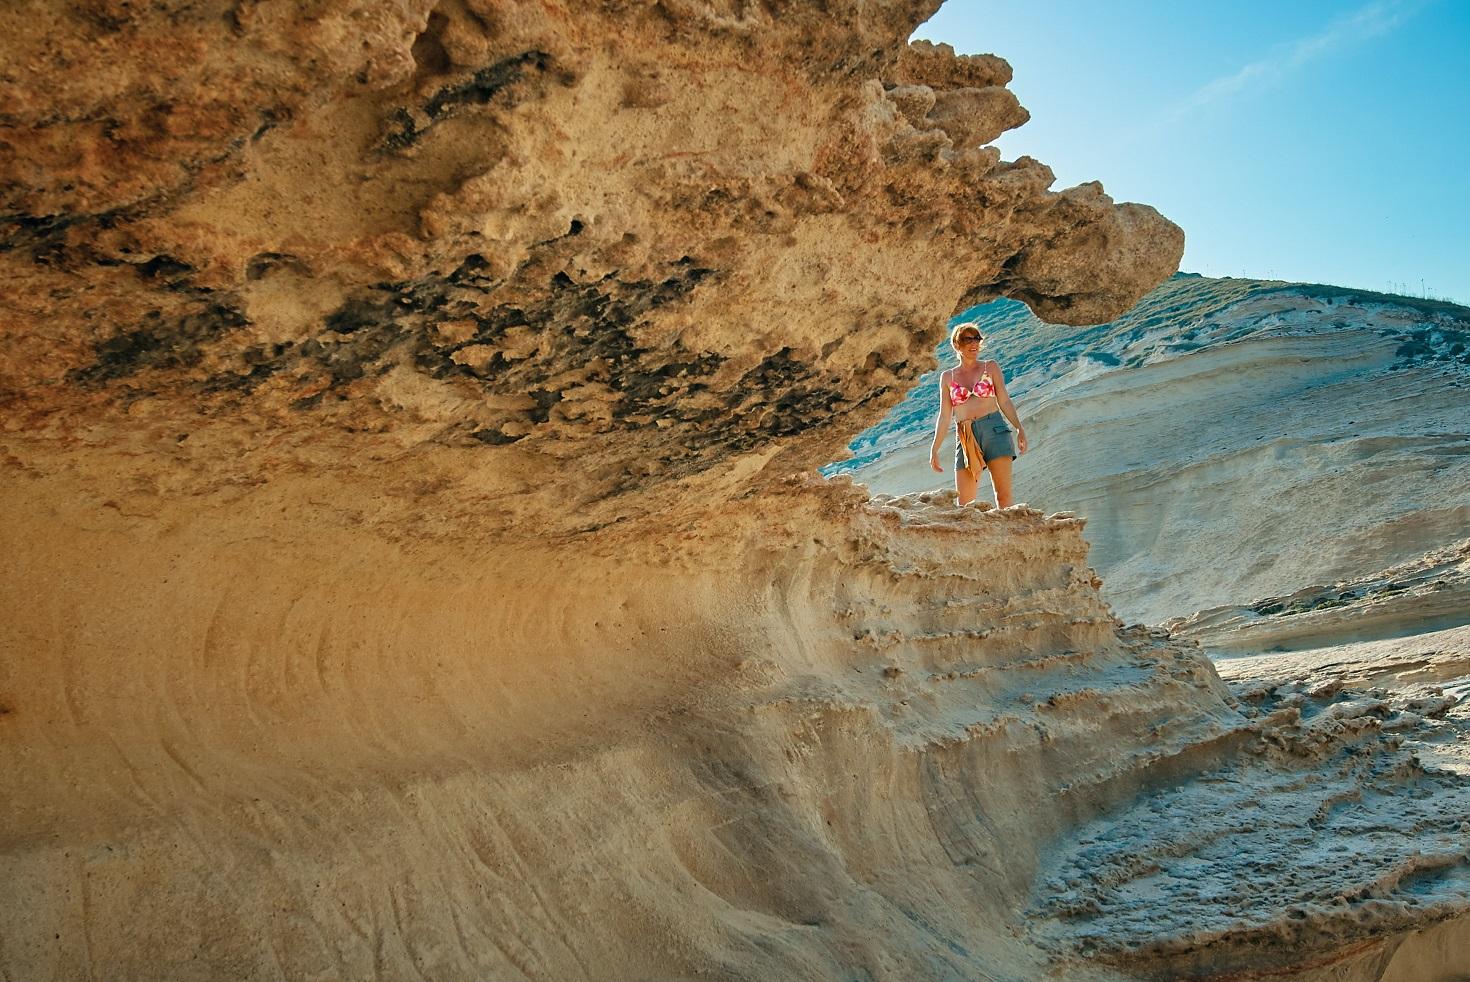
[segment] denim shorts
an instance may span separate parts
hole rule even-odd
[[[968,421],[982,455],[987,462],[1002,457],[1017,457],[1017,452],[1013,432],[1003,414],[998,410],[984,416]],[[963,446],[956,440],[955,467],[957,471],[968,467]]]

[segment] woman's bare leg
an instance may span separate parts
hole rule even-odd
[[[975,500],[978,482],[970,475],[969,471],[956,469],[956,487],[958,504],[962,506],[967,505]]]
[[[999,457],[987,461],[987,468],[990,474],[997,507],[1002,508],[1008,507],[1013,504],[1012,469],[1014,458],[1010,457]]]

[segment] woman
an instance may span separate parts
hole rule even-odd
[[[1012,464],[1018,452],[1027,452],[1027,440],[1014,406],[1005,388],[1003,374],[997,362],[978,360],[983,337],[974,323],[961,323],[953,330],[950,341],[959,358],[961,364],[942,373],[940,379],[940,405],[929,466],[936,472],[942,473],[938,455],[952,416],[956,423],[956,488],[960,506],[969,504],[975,499],[981,470],[989,468],[997,506],[1003,508],[1012,505]],[[1006,419],[1015,427],[1014,436]]]

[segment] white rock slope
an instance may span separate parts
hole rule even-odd
[[[1016,464],[1017,500],[1088,515],[1092,557],[1107,585],[1104,593],[1125,618],[1153,622],[1224,604],[1240,604],[1412,560],[1460,540],[1470,525],[1470,312],[1454,305],[1321,286],[1177,275],[1123,317],[1100,327],[1079,329],[1043,325],[1011,303],[985,307],[989,354],[1006,367],[1034,449]],[[882,424],[856,440],[854,477],[879,492],[900,493],[935,485],[926,457],[937,392],[925,383]]]

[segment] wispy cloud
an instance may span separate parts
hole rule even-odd
[[[1301,67],[1332,52],[1389,34],[1434,0],[1375,0],[1348,14],[1336,19],[1314,34],[1280,45],[1267,57],[1249,63],[1232,73],[1214,79],[1187,96],[1167,113],[1167,121],[1175,121],[1206,105],[1246,92],[1263,90],[1276,84]]]

